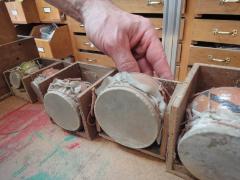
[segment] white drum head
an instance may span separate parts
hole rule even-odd
[[[44,99],[44,103],[45,109],[48,114],[56,124],[63,128],[63,129],[71,131],[75,131],[79,129],[81,126],[81,119],[77,103],[72,99],[59,92],[50,92],[45,95]]]
[[[21,79],[22,77],[19,71],[11,71],[9,77],[10,83],[14,88],[19,89],[20,88],[22,84]]]
[[[240,151],[240,133],[239,129],[237,129],[220,125],[216,126],[216,124],[207,124],[203,127],[196,127],[187,132],[184,136],[179,142],[178,149],[178,153],[181,160],[184,165],[193,175],[199,179],[208,180],[218,180],[222,179],[233,180],[238,180],[240,176]]]
[[[140,91],[129,87],[111,87],[106,90],[97,98],[95,106],[95,114],[98,122],[103,130],[112,138],[117,142],[125,146],[132,148],[145,148],[149,146],[155,142],[158,136],[159,131],[160,127],[160,119],[159,114],[156,114],[156,110],[152,102],[151,103],[148,97]]]

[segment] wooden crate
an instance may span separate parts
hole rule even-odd
[[[33,38],[29,37],[19,37],[19,39],[13,42],[1,45],[0,46],[0,55],[1,53],[0,60],[0,99],[10,94],[10,90],[7,85],[5,81],[3,76],[3,72],[16,66],[19,64],[28,60],[34,59],[39,57],[35,43]]]
[[[16,31],[13,24],[12,23],[7,10],[5,3],[2,1],[0,1],[0,33],[0,45],[3,44],[18,40],[17,39],[17,36]]]
[[[169,125],[169,135],[167,151],[167,170],[172,173],[185,179],[194,179],[194,178],[181,163],[178,157],[177,150],[177,146],[180,133],[181,135],[181,131],[184,127],[185,117],[185,112],[188,104],[191,100],[194,94],[207,90],[213,87],[234,86],[240,86],[240,68],[219,66],[215,65],[199,64],[194,64],[194,65],[184,83],[180,85],[176,88],[176,92],[173,97],[173,101],[168,105],[170,106],[168,116],[169,122],[171,122]]]
[[[60,23],[65,20],[65,15],[62,13],[55,7],[48,3],[44,0],[37,0],[36,2],[37,8],[39,15],[40,21],[46,23],[52,23],[50,22]]]
[[[48,88],[55,78],[61,79],[72,78],[80,78],[85,81],[92,83],[92,87],[91,85],[87,90],[83,92],[78,96],[80,104],[80,112],[82,120],[83,125],[83,129],[84,130],[75,132],[75,134],[86,138],[91,140],[95,138],[97,134],[96,125],[91,125],[87,122],[87,118],[91,110],[92,102],[92,98],[95,88],[99,86],[104,79],[108,76],[113,74],[115,71],[115,69],[103,66],[97,65],[91,65],[83,63],[75,63],[61,70],[56,74],[48,78],[43,82],[39,84],[39,88],[43,97],[47,92]],[[94,122],[95,122],[95,118],[94,117],[90,117],[89,121]]]
[[[13,23],[16,24],[23,24],[34,23],[38,23],[40,22],[36,5],[36,1],[34,0],[25,0],[19,1],[15,0],[13,1],[7,1],[6,4],[9,14]]]
[[[35,39],[35,40],[38,50],[40,57],[45,58],[53,58],[62,59],[72,55],[72,48],[70,36],[68,26],[66,25],[59,25],[57,29],[55,30],[51,39],[41,39],[40,30],[40,28],[44,26],[45,25],[41,25],[33,27],[31,34]]]
[[[151,156],[154,157],[155,157],[161,160],[166,160],[167,146],[168,137],[168,133],[169,119],[168,120],[169,114],[168,116],[169,111],[167,111],[164,116],[164,118],[162,124],[162,131],[161,144],[159,145],[156,143],[153,144],[149,147],[142,149],[136,149],[136,150]],[[171,96],[175,98],[176,90],[175,90],[178,85],[182,83],[175,81],[171,81],[160,79],[156,79],[161,82],[168,91]],[[105,133],[102,129],[98,123],[97,124],[97,130],[100,136],[104,138],[114,142],[114,140]],[[173,100],[173,98],[171,98],[169,104],[171,104]],[[169,106],[167,106],[167,109],[169,109]]]
[[[37,75],[39,75],[42,71],[47,69],[51,67],[62,67],[58,64],[60,64],[60,61],[59,60],[51,59],[43,59],[37,58],[33,60],[43,66],[44,67],[38,71],[29,75],[24,76],[21,80],[23,85],[23,88],[19,89],[16,89],[11,86],[9,78],[10,73],[12,69],[12,68],[5,71],[3,73],[5,80],[8,86],[11,91],[12,95],[14,95],[24,99],[32,103],[36,102],[37,100],[36,96],[34,92],[31,87],[31,83]],[[18,64],[19,65],[22,63]]]

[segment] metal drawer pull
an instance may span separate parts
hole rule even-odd
[[[214,58],[213,55],[208,55],[208,59],[211,61],[218,62],[226,63],[227,64],[231,62],[231,58],[227,57],[228,58],[222,59]]]
[[[98,61],[95,59],[90,59],[89,58],[81,60],[84,62],[88,62],[95,63]]]
[[[240,0],[220,0],[220,5],[224,5],[224,3],[239,3],[240,1]]]
[[[84,24],[80,24],[80,27],[84,27]]]
[[[155,30],[162,30],[162,28],[160,27],[155,27]]]
[[[90,47],[91,48],[95,48],[95,45],[91,42],[85,42],[84,45],[86,45]]]
[[[213,29],[213,34],[216,35],[226,35],[237,36],[238,34],[238,30],[234,29],[234,30],[231,31],[233,32],[229,32],[219,31],[219,29]]]
[[[147,5],[158,5],[163,4],[163,0],[159,1],[148,0],[147,3]]]

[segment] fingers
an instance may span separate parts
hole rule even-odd
[[[151,39],[151,41],[149,45],[146,53],[146,57],[149,63],[152,65],[153,69],[159,77],[167,79],[173,79],[173,77],[169,64],[168,64],[166,56],[163,50],[162,44],[161,43],[155,34],[154,34]]]
[[[148,61],[144,58],[142,58],[138,60],[138,64],[141,72],[147,74],[151,76],[153,76],[153,70],[151,66]]]
[[[120,47],[122,48],[115,49],[110,55],[114,60],[117,67],[119,71],[136,72],[140,72],[140,69],[136,60],[133,56],[130,50],[130,48],[126,47]]]

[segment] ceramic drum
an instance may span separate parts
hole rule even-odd
[[[50,68],[46,70],[45,70],[40,74],[31,82],[31,86],[33,90],[37,96],[40,101],[43,101],[43,98],[41,92],[39,88],[39,84],[41,83],[49,77],[57,73],[58,72],[60,71],[58,69]]]
[[[82,124],[80,112],[79,107],[80,105],[78,101],[78,96],[91,85],[89,82],[82,81],[79,79],[64,79],[66,80],[55,79],[50,85],[47,93],[44,97],[44,106],[46,111],[53,121],[59,126],[66,130],[71,131],[76,131],[81,129],[82,128]]]
[[[214,88],[199,94],[188,107],[188,122],[184,136],[180,140],[178,146],[178,153],[181,160],[184,165],[193,175],[199,179],[208,180],[208,179],[215,180],[223,179],[234,180],[238,180],[240,176],[240,133],[240,88],[235,87],[224,87],[220,88]]]
[[[39,66],[33,61],[27,61],[29,62],[25,62],[21,64],[21,65],[17,67],[12,70],[11,71],[9,75],[9,79],[10,83],[14,88],[18,89],[22,87],[22,80],[23,76],[37,71],[38,69],[39,71]]]
[[[103,81],[102,85],[96,91],[98,96],[95,105],[95,115],[98,122],[103,131],[109,135],[113,140],[125,146],[132,148],[144,148],[150,146],[156,141],[160,142],[162,120],[166,106],[164,98],[160,92],[160,82],[147,75],[138,73],[128,73],[124,72],[116,74],[114,77],[109,77]]]

